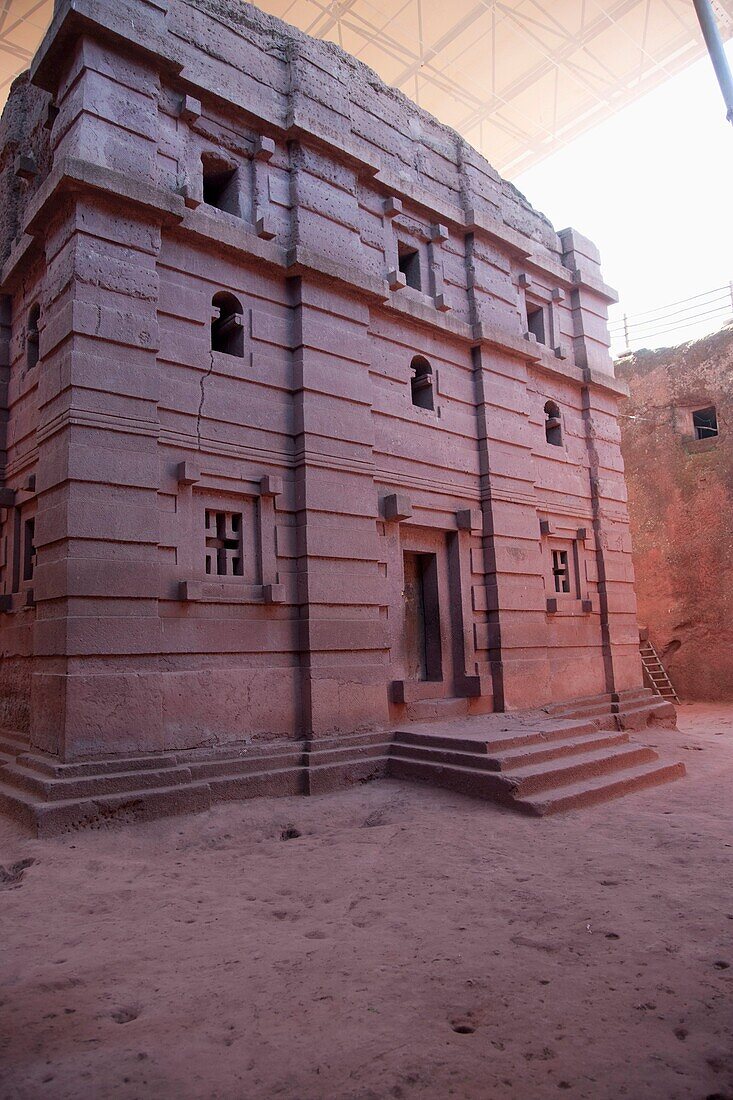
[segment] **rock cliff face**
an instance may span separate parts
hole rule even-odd
[[[622,449],[626,470],[640,625],[647,627],[680,697],[693,700],[733,700],[733,330],[729,327],[714,335],[676,348],[641,352],[617,364],[617,372],[630,385],[630,396],[621,413]],[[696,439],[692,413],[714,407],[719,434]]]

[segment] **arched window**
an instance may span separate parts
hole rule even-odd
[[[226,292],[218,292],[212,299],[211,345],[213,351],[243,358],[244,351],[243,328],[243,312],[241,302],[233,295]]]
[[[545,429],[546,439],[549,444],[557,446],[562,446],[562,430],[560,412],[558,405],[552,401],[547,401],[544,407],[545,417]]]
[[[412,405],[425,409],[434,410],[433,375],[430,363],[423,356],[417,356],[412,359],[411,367],[412,373],[411,384]]]
[[[238,188],[238,171],[231,163],[212,153],[203,153],[202,158],[202,168],[203,200],[205,204],[240,217],[240,210]]]
[[[26,338],[26,356],[27,368],[32,368],[37,364],[39,357],[39,331],[40,305],[36,302],[31,308],[28,315]]]

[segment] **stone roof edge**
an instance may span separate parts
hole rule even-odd
[[[576,273],[560,264],[543,245],[498,219],[444,202],[415,184],[407,182],[383,167],[368,163],[361,151],[344,142],[302,127],[284,127],[279,120],[262,118],[266,128],[284,135],[300,132],[322,146],[327,145],[339,158],[357,162],[389,192],[403,197],[463,229],[477,229],[535,267],[568,286],[585,285]],[[31,82],[52,92],[58,70],[57,59],[68,47],[71,39],[86,27],[95,27],[108,37],[124,41],[127,47],[154,58],[171,76],[193,91],[199,86],[188,79],[179,61],[164,49],[164,37],[150,29],[133,39],[104,20],[104,2],[99,0],[65,0],[58,8],[30,68]],[[440,122],[398,90],[392,88],[367,66],[333,44],[309,37],[298,29],[245,3],[242,10],[249,16],[239,24],[257,27],[261,22],[286,42],[295,39],[339,58],[351,67],[364,72],[389,94],[448,135],[454,142],[480,160],[490,175],[521,198],[528,212],[559,235],[544,214],[534,209],[510,181],[503,180],[484,157],[451,128]],[[210,7],[206,0],[175,0],[198,10],[236,30],[238,21]],[[609,301],[617,301],[614,290],[594,281],[590,288]],[[165,14],[168,8],[167,0],[145,0],[150,8]],[[210,98],[217,98],[215,89],[201,88]],[[233,104],[247,113],[246,104]],[[229,106],[232,101],[219,96]]]

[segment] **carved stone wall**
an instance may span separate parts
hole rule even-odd
[[[733,374],[733,332],[730,328],[681,347],[639,352],[616,365],[622,377],[628,381],[631,393],[621,409],[622,447],[628,484],[640,626],[648,631],[681,699],[706,701],[733,700]],[[694,413],[713,410],[715,430],[708,414],[696,428]]]
[[[7,196],[0,329],[3,349],[2,696],[5,716],[29,727],[34,744],[71,759],[87,754],[157,750],[255,738],[310,738],[383,726],[412,717],[426,700],[460,700],[467,714],[634,688],[641,683],[625,493],[616,416],[620,394],[608,353],[606,309],[614,294],[602,281],[595,246],[571,229],[560,234],[460,138],[335,47],[310,39],[250,6],[162,0],[62,1],[30,72],[12,92],[0,132],[2,193]],[[433,554],[440,602],[442,673],[428,681],[411,679],[405,653],[404,553]]]

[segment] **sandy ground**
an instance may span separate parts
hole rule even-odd
[[[4,1099],[85,1098],[364,1100],[455,1097],[733,1100],[733,919],[731,807],[733,707],[687,706],[680,709],[680,733],[655,730],[648,738],[685,759],[688,779],[603,806],[540,821],[446,792],[388,780],[330,796],[231,804],[204,815],[47,841],[28,840],[8,821],[0,824],[0,864],[35,861],[0,890],[0,1095]],[[303,835],[281,839],[291,825]]]

